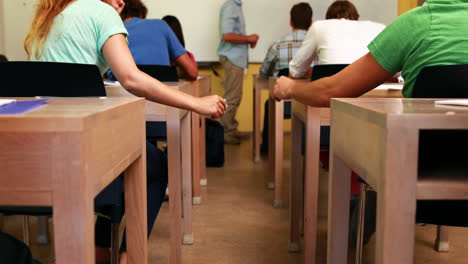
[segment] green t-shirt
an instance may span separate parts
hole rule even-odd
[[[401,71],[405,82],[403,93],[404,97],[411,97],[413,88],[417,77],[421,69],[427,66],[440,65],[468,64],[468,0],[429,0],[422,6],[407,12],[399,17],[368,45],[369,51],[381,66],[387,71],[393,73]]]
[[[120,17],[116,11],[109,5],[97,0],[78,0],[67,7],[58,15],[54,19],[53,25],[41,50],[41,55],[38,60],[33,53],[31,57],[32,60],[86,64],[94,64],[98,66],[99,70],[103,73],[107,70],[108,64],[102,52],[102,47],[109,37],[116,34],[122,34],[127,35],[127,32]]]

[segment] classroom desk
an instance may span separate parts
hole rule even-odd
[[[161,122],[166,122],[167,130],[168,162],[168,182],[169,194],[170,236],[170,264],[178,264],[182,263],[181,254],[181,242],[184,244],[193,244],[192,219],[192,182],[191,175],[192,171],[191,128],[191,116],[189,111],[184,110],[148,101],[146,101],[146,121]],[[119,96],[128,97],[135,97],[120,86],[112,86],[106,85],[106,92],[108,96],[113,97]],[[191,86],[186,82],[180,82],[176,83],[166,83],[169,87],[191,93]]]
[[[193,194],[192,203],[195,205],[201,204],[202,200],[201,193],[201,186],[207,186],[206,173],[206,140],[205,136],[206,132],[205,121],[205,117],[193,112],[192,113],[192,183],[193,188],[192,192]],[[199,77],[194,81],[188,81],[192,87],[193,95],[199,97],[206,96],[211,94],[211,81],[210,76],[204,75]]]
[[[200,174],[200,185],[203,186],[207,186],[206,167],[206,117],[201,116],[200,143],[200,148],[201,156],[200,160],[201,164]],[[206,96],[211,95],[211,76],[209,75],[202,75],[200,79],[199,78],[200,86],[200,92],[199,96]]]
[[[464,108],[438,107],[434,105],[434,99],[376,99],[361,98],[357,99],[333,99],[331,105],[331,121],[333,125],[331,136],[330,162],[328,241],[328,264],[347,263],[350,180],[350,169],[354,171],[378,192],[377,207],[376,263],[383,264],[397,263],[401,264],[414,263],[413,254],[414,248],[416,199],[467,199],[466,161],[449,168],[438,168],[439,172],[438,176],[426,178],[437,171],[425,171],[418,175],[418,148],[420,144],[419,138],[421,130],[468,130],[468,110]]]
[[[260,155],[261,133],[261,90],[268,90],[269,80],[264,78],[257,74],[254,74],[253,77],[254,81],[253,92],[253,159],[255,163],[260,162]],[[269,186],[272,188],[274,186]]]
[[[94,197],[125,170],[125,202],[127,218],[127,243],[129,264],[147,263],[146,168],[144,100],[135,98],[50,98],[47,104],[37,110],[21,115],[0,115],[0,159],[2,170],[0,177],[0,204],[15,206],[52,206],[54,211],[54,229],[55,251],[57,263],[74,263],[87,264],[95,262],[94,241]],[[34,98],[18,98],[19,101]]]
[[[305,263],[315,263],[316,237],[316,230],[318,206],[319,166],[320,140],[320,126],[330,126],[330,108],[326,107],[319,108],[307,106],[293,99],[292,106],[292,136],[291,159],[290,209],[290,225],[289,252],[296,252],[300,250],[301,227],[301,219],[303,219],[304,237],[304,257]],[[369,98],[402,98],[401,90],[385,90],[375,89],[361,96]],[[305,155],[303,160],[301,156],[303,143],[305,146]],[[304,137],[306,142],[301,142]]]

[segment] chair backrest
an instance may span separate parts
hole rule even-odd
[[[7,57],[5,55],[1,54],[0,55],[0,62],[8,61]]]
[[[96,65],[77,64],[49,62],[12,62],[0,62],[0,96],[5,97],[24,97],[45,96],[68,97],[91,97],[106,96],[105,89],[101,75]]]
[[[277,77],[284,76],[288,76],[289,74],[289,68],[283,68],[282,70],[281,68],[277,74]]]
[[[179,80],[177,71],[176,67],[172,66],[158,65],[137,65],[138,68],[152,77],[162,82],[178,82]]]
[[[312,75],[311,77],[311,81],[317,80],[321,78],[326,77],[333,75],[337,73],[349,65],[350,64],[325,64],[323,65],[317,65],[313,67]]]
[[[468,98],[468,64],[461,65],[447,65],[429,66],[422,69],[417,78],[413,89],[412,98]]]

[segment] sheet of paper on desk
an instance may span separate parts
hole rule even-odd
[[[393,83],[391,84],[383,84],[375,88],[375,90],[402,90],[403,88],[403,84]]]
[[[468,99],[459,99],[455,100],[438,100],[433,103],[436,105],[447,105],[464,106],[468,106]]]
[[[15,99],[0,99],[0,107],[4,105],[6,105],[12,103],[16,101]]]
[[[38,99],[40,100],[19,101],[14,102],[0,107],[0,115],[14,115],[28,113],[26,112],[32,111],[38,108],[48,101],[50,99]]]
[[[104,85],[113,86],[121,86],[121,84],[117,81],[113,82],[115,81],[104,81]]]

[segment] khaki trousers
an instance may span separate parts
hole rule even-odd
[[[228,106],[226,111],[221,119],[221,122],[224,127],[224,131],[225,135],[229,135],[237,132],[238,122],[235,117],[239,106],[242,99],[242,89],[243,81],[244,69],[233,64],[225,57],[221,55],[220,62],[223,68],[225,77],[224,83],[224,87],[225,91],[224,96],[227,102]]]

